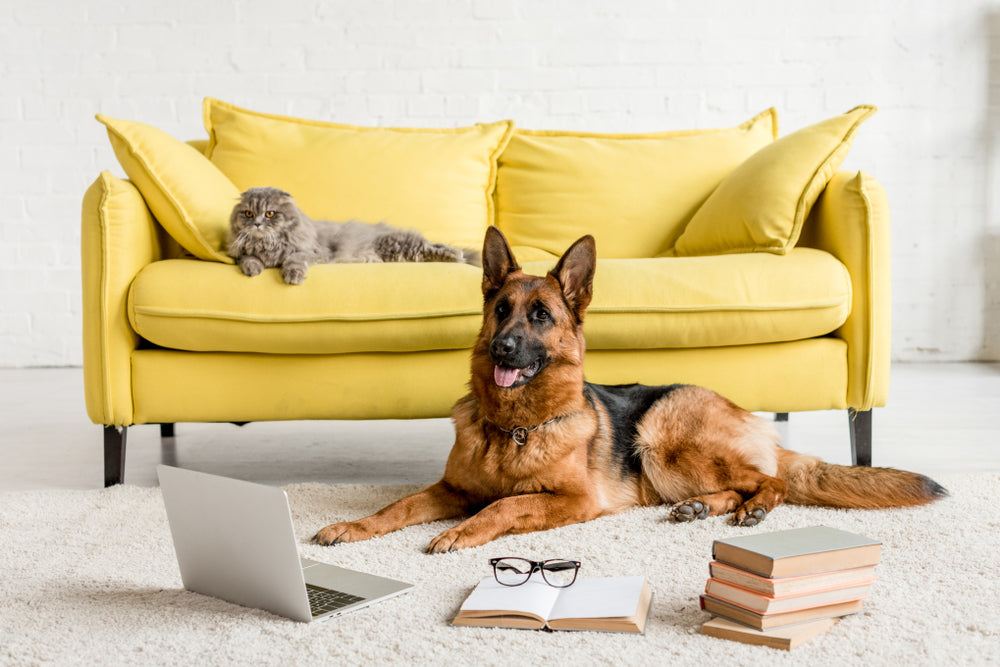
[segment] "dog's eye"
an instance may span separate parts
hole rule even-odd
[[[537,322],[548,322],[552,320],[552,314],[542,301],[538,301],[533,304],[532,311],[532,318]]]
[[[495,314],[498,320],[502,320],[506,318],[510,313],[510,308],[509,304],[505,299],[497,304],[495,310]]]
[[[276,213],[273,210],[269,210],[265,212],[265,214],[266,218],[270,219],[275,217]]]

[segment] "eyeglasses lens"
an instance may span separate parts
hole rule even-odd
[[[559,587],[565,587],[570,585],[574,582],[577,575],[577,566],[574,562],[566,560],[550,560],[544,562],[542,566],[542,573],[547,583],[552,586]]]
[[[531,562],[525,559],[515,558],[504,558],[497,561],[494,567],[496,577],[498,582],[504,585],[511,586],[521,585],[527,581],[531,574],[532,570],[532,566]]]

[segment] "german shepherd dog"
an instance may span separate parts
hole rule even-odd
[[[598,385],[584,381],[584,314],[591,300],[596,258],[594,238],[586,235],[571,246],[550,273],[542,277],[523,274],[501,232],[491,226],[484,241],[482,288],[485,304],[482,326],[472,354],[470,393],[457,402],[451,413],[457,435],[441,481],[359,520],[332,524],[319,531],[314,541],[326,545],[364,540],[423,522],[468,517],[431,540],[427,552],[436,553],[481,545],[503,535],[537,531],[589,520],[637,506],[667,504],[671,520],[685,522],[732,513],[735,525],[754,526],[782,502],[842,508],[882,508],[926,504],[948,493],[935,482],[919,474],[885,468],[838,466],[782,448],[773,424],[746,411],[711,390],[695,386]]]

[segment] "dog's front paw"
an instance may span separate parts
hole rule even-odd
[[[360,522],[343,522],[332,524],[320,530],[313,539],[317,543],[324,546],[334,545],[341,543],[354,542],[366,540],[375,536],[370,530],[365,528]]]
[[[429,544],[426,550],[427,553],[432,554],[443,553],[471,547],[478,546],[485,543],[489,540],[465,530],[464,531],[460,525],[443,532],[434,538]]]
[[[756,508],[749,510],[740,507],[734,515],[733,520],[734,525],[746,527],[752,527],[757,525],[764,520],[767,514],[766,510],[762,508]]]
[[[698,500],[692,499],[673,505],[670,509],[669,518],[676,522],[688,522],[705,519],[709,516],[711,509],[709,505]]]

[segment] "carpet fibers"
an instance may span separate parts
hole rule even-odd
[[[336,664],[348,658],[363,664],[585,665],[598,664],[661,665],[759,664],[926,665],[995,663],[1000,660],[1000,524],[996,504],[1000,474],[941,477],[952,496],[929,507],[883,511],[844,511],[786,506],[778,509],[757,529],[736,528],[720,517],[685,526],[666,523],[664,508],[639,509],[587,523],[529,535],[505,537],[485,546],[444,555],[426,556],[421,549],[450,522],[413,527],[369,542],[323,548],[307,542],[316,530],[330,522],[365,515],[418,487],[295,485],[287,487],[303,556],[413,582],[413,592],[345,616],[305,625],[182,590],[159,489],[122,486],[104,490],[15,492],[0,494],[0,664]],[[698,608],[714,538],[822,524],[867,535],[883,542],[883,557],[867,608],[790,653],[702,636],[699,625],[708,616]],[[577,557],[582,560],[581,576],[646,575],[654,589],[653,609],[644,636],[588,632],[547,632],[450,626],[450,620],[477,580],[489,574],[487,559],[500,554],[534,558]]]

